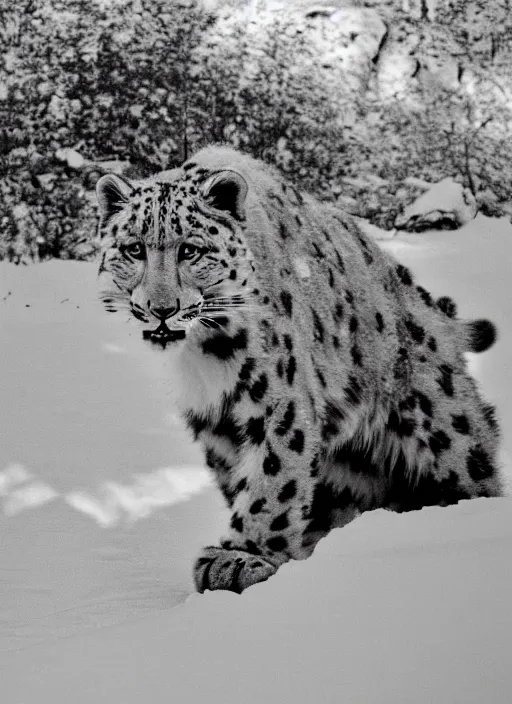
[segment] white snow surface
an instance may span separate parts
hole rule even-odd
[[[95,265],[70,262],[51,262],[26,268],[0,264],[0,437],[0,703],[11,704],[210,702],[219,704],[263,702],[389,704],[504,704],[512,701],[512,511],[511,498],[481,499],[399,515],[379,510],[366,514],[321,541],[310,560],[285,564],[273,578],[238,595],[222,592],[192,595],[191,566],[200,545],[216,542],[228,515],[163,388],[159,365],[122,319],[107,316],[95,301]],[[503,431],[503,465],[510,478],[512,406],[510,384],[512,228],[508,222],[478,217],[461,231],[404,235],[384,243],[434,295],[453,295],[462,317],[488,317],[497,323],[501,339],[487,354],[471,356],[471,365],[488,399],[497,405]]]

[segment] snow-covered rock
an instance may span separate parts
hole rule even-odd
[[[82,169],[86,162],[86,161],[82,155],[74,149],[67,148],[56,149],[55,156],[59,161],[66,162],[69,167],[76,170]]]
[[[336,71],[341,69],[343,73],[343,83],[345,88],[349,85],[356,92],[364,92],[375,59],[378,54],[382,40],[387,31],[386,26],[376,11],[368,8],[346,7],[336,9],[332,7],[312,7],[304,14],[308,20],[308,31],[318,42],[322,49],[319,59],[322,68]]]
[[[404,208],[403,212],[396,217],[395,224],[397,229],[417,232],[432,229],[457,229],[471,221],[476,216],[477,208],[475,199],[469,190],[450,178],[446,178],[434,185],[410,205]]]

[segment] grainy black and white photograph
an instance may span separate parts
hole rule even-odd
[[[0,0],[0,704],[509,704],[512,700],[512,354],[512,2],[506,0]]]

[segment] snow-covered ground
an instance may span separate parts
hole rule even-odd
[[[5,704],[212,702],[300,702],[499,704],[512,701],[512,608],[512,499],[480,500],[399,515],[376,510],[323,540],[310,560],[286,565],[270,580],[239,595],[223,592],[192,596],[191,563],[200,546],[216,540],[228,515],[202,467],[201,458],[169,405],[151,354],[132,334],[126,322],[107,316],[95,302],[94,265],[69,262],[54,262],[23,268],[0,264],[0,433],[0,701]],[[418,280],[436,294],[454,295],[462,316],[490,316],[500,328],[500,342],[490,351],[471,360],[488,398],[497,404],[503,427],[503,461],[509,475],[512,437],[512,404],[510,397],[512,227],[506,222],[479,218],[460,231],[401,236],[382,244],[415,271]]]

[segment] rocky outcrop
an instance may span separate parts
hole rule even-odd
[[[477,210],[476,200],[469,190],[449,177],[433,186],[416,200],[405,208],[395,219],[395,227],[400,230],[404,230],[412,232],[421,232],[426,230],[439,229],[455,230],[466,224],[476,216]]]

